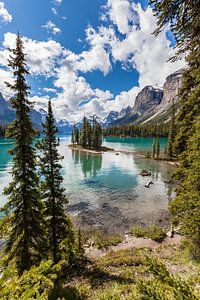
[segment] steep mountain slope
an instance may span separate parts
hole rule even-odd
[[[176,111],[178,110],[178,92],[181,86],[182,82],[182,78],[184,69],[180,69],[167,77],[165,82],[163,86],[163,97],[161,102],[156,109],[156,111],[150,118],[146,119],[143,123],[150,123],[154,122],[160,123],[168,120],[170,116],[172,105],[174,103]]]
[[[6,101],[3,97],[1,93],[0,94],[0,124],[3,125],[7,125],[11,123],[15,117],[15,112],[11,107],[8,101]],[[41,129],[42,131],[42,123],[44,123],[47,115],[47,112],[43,109],[39,109],[41,110],[37,111],[34,109],[30,112],[30,116],[34,127],[35,128],[40,131]],[[58,128],[59,133],[67,133],[71,132],[72,127],[67,120],[60,120],[55,122]]]
[[[111,114],[107,117],[110,121],[108,125],[109,126],[121,125],[131,123],[137,124],[152,123],[161,123],[165,122],[169,119],[171,112],[172,103],[174,103],[177,111],[178,107],[178,91],[181,86],[182,82],[182,76],[184,69],[180,69],[167,77],[163,87],[163,89],[155,87],[149,86],[144,87],[138,94],[136,98],[133,106],[124,116],[120,117],[120,114],[116,112]],[[110,118],[114,115],[115,118]]]
[[[8,101],[6,101],[3,97],[1,93],[0,94],[0,124],[5,125],[7,125],[12,122],[15,117],[15,112],[11,107]],[[30,113],[30,115],[34,128],[41,130],[42,126],[42,117],[40,113],[33,109]]]

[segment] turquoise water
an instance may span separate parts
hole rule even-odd
[[[106,137],[104,140],[106,144],[110,147],[113,147],[119,149],[124,149],[138,151],[152,151],[152,147],[154,139],[155,138],[139,137],[125,137],[121,138],[117,137]],[[161,138],[159,138],[160,144],[160,148],[161,152],[164,152],[166,144],[167,144],[167,138],[163,137]]]
[[[167,183],[174,168],[164,163],[137,157],[132,153],[119,153],[119,156],[112,152],[108,152],[101,154],[94,154],[82,152],[68,148],[67,146],[70,142],[70,136],[61,136],[59,150],[64,157],[62,164],[63,167],[62,172],[64,179],[63,184],[69,199],[68,211],[74,216],[78,217],[79,221],[85,223],[89,222],[91,226],[114,226],[123,228],[135,222],[144,223],[150,223],[159,220],[162,222],[167,210],[168,202],[172,194],[172,187]],[[11,173],[12,161],[10,156],[7,152],[13,145],[11,140],[0,138],[0,207],[6,202],[6,197],[2,195],[3,188],[11,181]],[[152,142],[152,138],[106,138],[103,144],[118,150],[139,150],[146,151],[151,149]],[[143,177],[139,174],[142,169],[147,169],[153,174],[149,177]],[[152,180],[154,184],[149,189],[144,186]],[[166,143],[166,139],[162,139],[161,144],[163,149]],[[101,221],[104,217],[104,222]]]

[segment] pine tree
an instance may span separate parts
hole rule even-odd
[[[200,259],[200,133],[200,115],[196,120],[194,126],[194,131],[193,135],[189,138],[188,142],[187,151],[187,162],[188,168],[183,168],[182,165],[180,166],[183,179],[181,183],[176,192],[177,194],[176,198],[171,202],[170,207],[174,224],[181,224],[181,229],[185,236],[192,242],[191,247],[192,253],[194,257]]]
[[[172,112],[171,117],[170,128],[168,136],[167,154],[167,156],[170,160],[174,155],[173,147],[176,135],[175,124],[175,109],[174,102],[173,100],[172,107]]]
[[[101,147],[102,143],[102,129],[99,123],[94,117],[93,122],[93,129],[92,142],[93,148],[98,149]]]
[[[152,148],[152,157],[155,158],[156,148],[156,140],[154,137]]]
[[[159,138],[157,138],[156,143],[156,155],[157,159],[159,159],[160,153],[160,142]]]
[[[77,235],[77,257],[79,258],[83,258],[85,253],[84,247],[83,244],[83,238],[82,233],[80,227],[79,227]]]
[[[63,179],[61,173],[61,166],[58,162],[63,158],[58,154],[57,148],[59,144],[56,137],[57,130],[56,128],[50,101],[49,100],[48,107],[48,115],[46,119],[46,123],[44,125],[44,136],[41,142],[38,143],[38,147],[41,152],[40,160],[40,164],[41,176],[45,179],[42,181],[41,188],[42,198],[45,202],[45,215],[47,219],[47,235],[49,251],[51,256],[54,263],[57,263],[61,259],[62,255],[60,250],[60,246],[63,240],[67,239],[69,234],[69,222],[64,210],[64,204],[68,203],[62,183]]]
[[[16,112],[16,118],[8,129],[8,137],[15,139],[14,147],[10,152],[13,157],[12,181],[5,190],[5,194],[8,195],[8,202],[5,207],[5,210],[12,212],[11,223],[11,232],[5,249],[8,254],[8,260],[15,258],[18,271],[20,275],[26,270],[30,270],[31,266],[39,262],[42,256],[42,240],[44,236],[43,227],[43,215],[42,217],[43,208],[38,190],[39,180],[36,171],[36,154],[33,145],[33,141],[35,133],[29,115],[32,108],[32,103],[28,100],[29,88],[26,82],[25,76],[29,74],[26,67],[26,60],[24,52],[23,42],[18,34],[16,41],[16,48],[11,51],[11,55],[9,61],[9,65],[14,71],[15,80],[13,84],[6,84],[14,91],[14,96],[11,101],[11,106]]]
[[[151,0],[154,11],[158,18],[156,33],[157,34],[162,30],[164,26],[169,24],[177,42],[176,47],[177,51],[175,57],[171,59],[176,61],[182,54],[186,56],[187,67],[183,75],[183,81],[182,86],[179,92],[180,104],[180,108],[177,117],[178,132],[175,139],[173,147],[179,156],[180,164],[176,176],[180,179],[180,183],[176,191],[176,196],[170,205],[173,220],[178,222],[181,226],[182,230],[191,241],[194,248],[196,248],[196,253],[200,254],[200,220],[199,213],[200,209],[199,202],[200,197],[199,193],[200,189],[199,184],[200,180],[199,175],[199,159],[200,155],[199,140],[200,97],[200,29],[200,8],[199,1],[187,1]]]
[[[87,119],[87,123],[86,127],[87,125],[86,129],[87,139],[87,144],[88,148],[91,148],[92,144],[92,128],[90,123]]]
[[[84,115],[83,122],[83,123],[82,127],[80,131],[80,145],[84,148],[88,147],[87,146],[87,119]]]

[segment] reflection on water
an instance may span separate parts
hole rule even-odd
[[[111,228],[118,230],[126,228],[133,223],[150,223],[158,221],[164,224],[168,205],[168,202],[172,195],[172,186],[167,183],[173,168],[165,163],[135,157],[132,153],[121,153],[118,155],[112,152],[108,152],[101,154],[94,154],[77,150],[73,150],[67,147],[70,142],[70,137],[65,136],[60,138],[59,152],[64,156],[62,163],[63,168],[62,172],[64,179],[63,184],[69,199],[68,211],[74,215],[78,216],[80,223],[95,226]],[[10,173],[12,162],[7,150],[12,147],[12,141],[0,139],[0,193],[2,193],[3,189],[12,178]],[[141,139],[140,149],[139,146],[139,139],[134,147],[133,140],[125,143],[120,143],[120,139],[114,141],[110,140],[105,142],[108,145],[118,149],[123,147],[123,149],[136,147],[139,150],[144,150],[151,144],[152,140],[146,139]],[[151,177],[143,177],[139,175],[142,169],[146,169],[151,172]],[[0,196],[0,205],[4,204],[6,200],[5,196]],[[150,181],[154,181],[149,189],[144,186]]]
[[[91,154],[87,152],[80,152],[82,151],[72,149],[72,157],[74,161],[75,166],[76,165],[80,164],[85,178],[90,177],[96,177],[99,170],[101,169],[102,165],[102,155],[100,154],[97,155]]]

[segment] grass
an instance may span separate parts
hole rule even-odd
[[[145,238],[149,238],[157,242],[162,242],[166,236],[166,233],[164,229],[163,228],[156,225],[153,225],[149,227],[133,226],[129,231],[130,234],[139,238],[141,237]]]
[[[93,246],[97,247],[99,249],[107,249],[111,246],[115,246],[122,242],[123,240],[123,239],[120,235],[114,234],[110,234],[97,230],[93,230],[91,231],[87,231],[83,232],[84,240],[86,242],[89,240],[91,240],[93,244]]]
[[[199,286],[200,278],[200,265],[191,261],[187,261],[183,264],[182,258],[184,249],[182,245],[173,246],[171,245],[160,245],[158,249],[151,250],[147,248],[143,249],[131,249],[121,250],[116,252],[112,251],[108,252],[105,256],[98,259],[94,262],[88,262],[84,269],[79,272],[71,278],[65,279],[61,291],[59,289],[60,299],[87,300],[137,300],[150,299],[167,300],[182,299],[195,300],[200,299],[200,290]],[[2,284],[4,287],[3,291],[5,295],[10,290],[10,294],[2,299],[41,299],[48,300],[55,299],[53,292],[51,297],[47,297],[48,291],[43,298],[25,298],[21,297],[16,298],[15,295],[19,295],[19,290],[23,290],[22,282],[29,287],[30,291],[37,287],[38,282],[44,278],[48,272],[53,273],[49,264],[49,272],[45,271],[44,266],[32,270],[28,273],[29,277],[24,276],[24,280],[15,281],[10,277],[8,282],[0,281],[0,289]],[[47,277],[43,288],[46,289],[51,285],[51,276]]]

